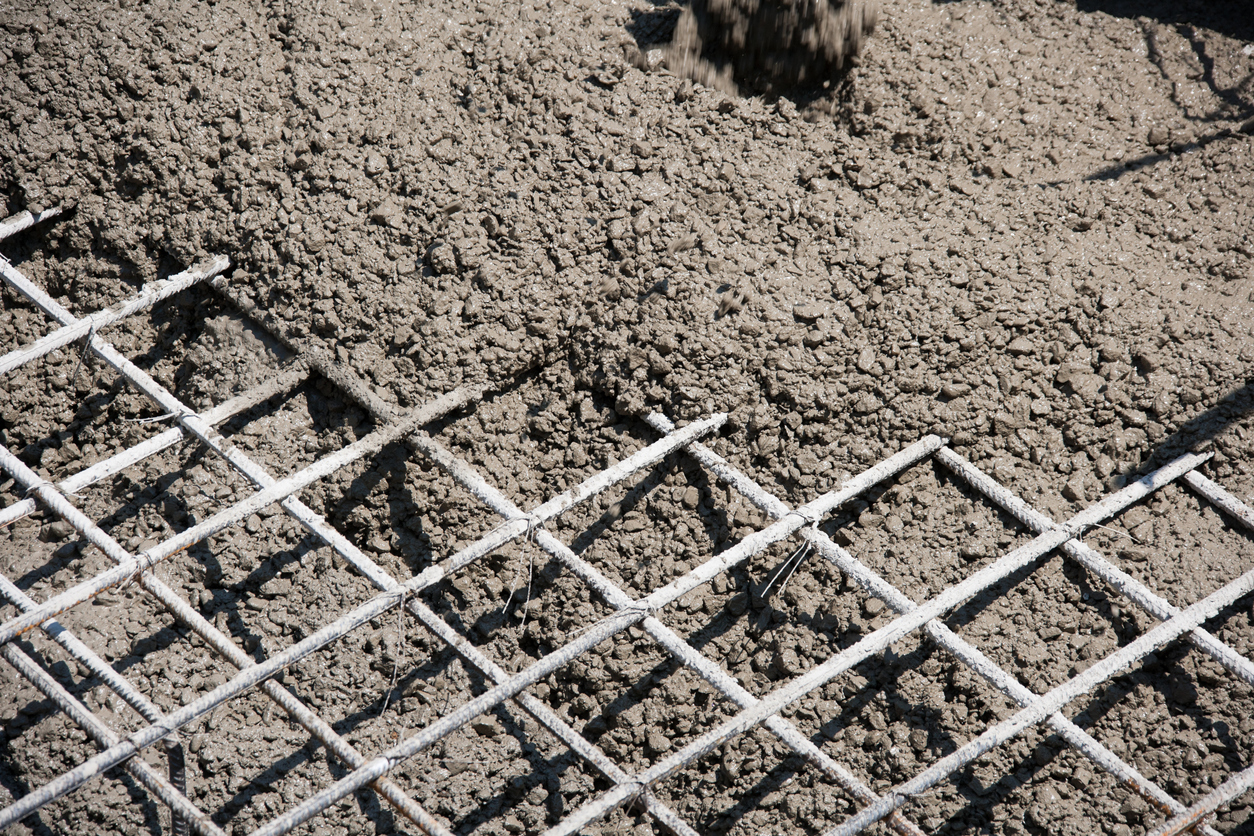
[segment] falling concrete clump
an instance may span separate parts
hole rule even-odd
[[[737,93],[740,87],[769,90],[830,81],[856,60],[878,22],[878,0],[802,0],[790,2],[752,0],[696,0],[681,13],[671,44],[666,51],[667,67],[674,73],[728,93]]]

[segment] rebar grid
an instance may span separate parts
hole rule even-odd
[[[1055,712],[1047,722],[1071,745],[1099,766],[1166,812],[1183,812],[1184,806],[1064,716]],[[896,612],[904,614],[918,608],[916,603],[816,528],[804,530],[803,535],[824,557],[865,591],[877,597]],[[933,640],[1004,694],[1022,705],[1030,704],[1035,695],[980,651],[955,633],[938,618],[924,625]],[[788,513],[788,507],[701,443],[688,447],[688,454],[723,481],[734,486],[759,509],[778,519]],[[1024,513],[1022,521],[1032,520],[1032,526],[1038,533],[1053,524],[1040,524],[1044,518],[947,447],[942,447],[933,455],[949,468],[956,471],[988,498],[1003,501]],[[1105,561],[1077,540],[1071,540],[1063,546],[1069,555],[1078,549],[1092,554],[1094,561]],[[665,431],[671,424],[663,416],[653,415],[647,421],[658,430]],[[857,791],[856,798],[866,803],[880,798],[868,790],[869,796]],[[893,817],[901,814],[893,810],[888,819],[899,830],[901,825]],[[1210,836],[1219,836],[1209,827],[1202,830]]]
[[[207,413],[205,421],[96,336],[95,325],[85,331],[89,348],[116,368],[133,385],[160,406],[170,409],[181,424],[251,478],[258,468],[211,429],[211,425],[299,385],[307,376],[307,364],[299,359],[271,380]],[[253,666],[255,662],[169,588],[145,571],[137,576],[138,583],[229,662],[241,669]],[[0,446],[0,463],[55,510],[60,505],[62,517],[120,565],[130,556],[86,518],[72,509],[56,489],[27,470]],[[273,681],[262,682],[262,690],[290,714],[294,719],[346,763],[361,764],[362,756],[286,689]],[[74,476],[62,486],[85,486],[120,470],[179,441],[185,433],[177,427]],[[64,324],[61,332],[82,332],[72,315],[4,261],[2,277]],[[440,824],[387,779],[372,785],[385,799],[428,833],[445,833]],[[109,667],[87,661],[88,666],[151,723],[165,718]],[[205,833],[205,817],[197,812],[190,817],[181,810],[187,804],[171,795],[175,834],[186,832],[187,823]],[[435,402],[423,424],[463,404],[472,394],[461,390]],[[165,737],[172,770],[182,783],[183,755],[176,734]],[[22,799],[32,810],[58,796],[47,787]],[[225,269],[227,261],[219,257],[209,263],[216,269],[193,271],[197,282]],[[20,350],[21,365],[43,355],[47,351]],[[17,503],[17,513],[5,514],[9,521],[28,512],[26,501]],[[164,292],[177,282],[160,283],[156,297],[166,298],[174,292]],[[28,814],[16,805],[7,812],[14,822]],[[299,512],[299,500],[288,495],[283,505]],[[252,481],[262,487],[273,487],[274,480],[266,476]],[[147,303],[124,306],[129,314],[151,305]],[[37,607],[14,587],[29,612]],[[168,803],[164,786],[155,785],[159,797]],[[107,749],[120,743],[112,734]],[[102,740],[93,727],[87,729],[98,740]],[[49,621],[40,626],[49,629],[56,621]],[[78,714],[67,710],[75,720]]]
[[[1204,457],[1186,456],[1149,475],[1075,516],[1064,525],[1041,535],[922,605],[885,626],[774,691],[753,708],[745,710],[656,764],[639,776],[643,786],[662,780],[713,749],[727,739],[742,733],[859,663],[882,652],[894,643],[933,619],[952,610],[982,591],[1119,511],[1203,461]],[[631,792],[616,788],[577,810],[548,832],[549,836],[573,833],[627,802]],[[906,802],[893,798],[878,800],[858,815],[863,818],[868,810],[878,814],[858,825],[858,829],[885,816]]]
[[[53,315],[62,320],[65,326],[58,334],[83,332],[88,338],[90,347],[96,355],[105,359],[160,406],[168,409],[186,427],[260,487],[272,487],[275,481],[239,452],[212,435],[208,426],[157,384],[114,352],[107,344],[99,343],[95,335],[97,328],[82,329],[64,309],[32,285],[16,270],[4,272],[4,278],[24,292]],[[657,456],[657,450],[669,451],[665,442],[633,457],[639,460],[620,464],[546,503],[527,518],[529,526],[537,525],[627,476]],[[82,486],[115,472],[178,441],[183,433],[176,428],[126,451],[63,483],[65,487]],[[357,557],[350,562],[364,570],[368,561],[340,535],[321,522],[320,518],[289,495],[283,504],[290,514],[342,554]],[[209,417],[225,418],[235,411],[247,408],[246,404],[259,402],[299,383],[302,378],[302,368],[296,368],[257,389],[214,410]],[[624,778],[628,777],[593,748],[580,738],[547,708],[536,701],[531,708],[538,709],[562,739],[571,738],[577,751],[590,750],[594,764],[610,777]],[[20,474],[20,462],[3,458],[7,452],[0,448],[0,460],[10,466],[16,475],[25,476],[24,484],[52,506],[65,502],[64,498],[55,495],[53,487],[41,481],[32,473]],[[84,519],[74,519],[71,524],[103,549],[108,546],[120,551],[116,543],[108,543],[106,536]],[[446,832],[440,824],[418,809],[416,815],[405,806],[414,806],[410,803],[397,805],[427,832]],[[674,814],[659,805],[650,805],[661,820],[669,823],[678,834],[692,832]],[[349,376],[339,372],[334,378],[348,384],[348,390],[359,398],[370,390]],[[15,353],[14,368],[50,351],[29,348]],[[330,745],[349,765],[358,766],[361,762],[360,755],[342,745]],[[726,416],[717,416],[679,436],[692,435],[707,431],[723,421]],[[169,600],[174,593],[163,589],[158,597],[179,615],[179,610],[188,609],[183,602]],[[24,501],[8,515],[11,521],[33,509]],[[318,719],[305,709],[297,719],[304,720],[306,726]],[[471,660],[490,672],[492,663],[481,657]],[[402,421],[400,428],[403,433],[419,424],[411,421]],[[147,589],[151,584],[152,578],[146,572],[138,576]],[[222,636],[211,636],[210,643],[221,650]],[[435,616],[424,607],[417,611],[429,621]],[[17,809],[9,811],[14,818],[29,814]],[[228,657],[243,654],[231,646]],[[141,309],[145,305],[129,305],[128,312]],[[375,782],[377,786],[393,787],[385,778],[383,783]],[[265,682],[261,686],[266,690],[275,683]],[[378,581],[378,573],[367,572],[374,580]],[[321,368],[327,364],[315,361],[312,365]],[[28,797],[30,805],[36,806],[37,799]],[[46,347],[48,340],[37,344],[39,348]],[[242,661],[249,665],[254,664],[245,656]],[[50,801],[54,792],[44,792]],[[499,677],[503,672],[498,669],[494,673]],[[239,667],[241,659],[232,659]],[[284,703],[294,700],[289,693],[288,698]],[[202,625],[194,625],[199,633]],[[393,581],[387,588],[396,587]],[[324,739],[325,743],[339,742]],[[315,734],[325,739],[326,734]],[[98,577],[96,584],[102,583]]]
[[[678,659],[742,708],[754,705],[759,701],[723,669],[706,658],[651,614],[639,625]],[[468,464],[427,436],[415,434],[408,440],[462,486],[507,520],[526,518],[526,514]],[[878,797],[869,788],[800,733],[790,722],[777,715],[767,719],[766,726],[790,747],[866,804]],[[535,542],[593,588],[619,611],[632,609],[637,603],[548,531],[536,531]],[[515,698],[542,723],[554,731],[552,724],[534,711],[533,704],[561,724],[562,733],[554,733],[609,778],[621,785],[634,784],[634,779],[603,757],[595,746],[576,734],[573,741],[566,736],[574,733],[544,705],[524,692]],[[943,441],[930,436],[892,459],[877,475],[854,481],[840,492],[842,502],[907,468],[935,451]],[[480,670],[491,665],[491,678],[500,685],[506,674],[439,619],[432,621],[433,614],[420,602],[411,601],[411,611]],[[691,829],[647,791],[643,795],[648,810],[675,834],[688,833]],[[387,417],[391,408],[377,396],[369,396],[363,404],[378,420]],[[895,829],[904,834],[922,834],[917,826],[896,812],[889,817]],[[653,412],[645,421],[666,435],[677,428],[663,416]],[[349,559],[371,578],[379,569],[358,564],[369,559],[362,555]],[[700,452],[708,449],[694,441],[686,450],[704,465]],[[788,516],[786,509],[776,516]],[[588,755],[579,746],[588,747]]]
[[[132,447],[123,450],[57,483],[57,489],[71,496],[88,487],[112,476],[184,440],[187,436],[181,426],[176,426]],[[285,364],[275,377],[244,393],[209,409],[201,417],[206,424],[216,426],[265,402],[274,397],[288,393],[308,380],[308,364],[300,356]],[[0,528],[36,512],[38,506],[34,499],[26,498],[13,503],[0,511]]]
[[[450,559],[448,568],[436,566],[391,595],[378,596],[362,608],[302,643],[304,647],[289,649],[281,665],[270,659],[264,672],[247,671],[219,689],[196,710],[181,712],[182,718],[168,718],[158,725],[176,728],[202,715],[223,701],[300,659],[369,619],[384,612],[404,597],[440,579],[449,571],[454,571],[578,503],[665,456],[676,448],[721,424],[726,416],[714,416],[647,448],[636,455],[545,503],[528,516],[523,526],[496,532]],[[134,735],[62,777],[0,814],[0,826],[19,819],[161,737],[162,729],[150,725],[147,736]],[[95,544],[118,561],[121,569],[130,570],[138,561],[128,555],[75,509],[47,483],[40,480],[0,446],[0,464]],[[276,483],[257,468],[248,475],[260,484],[271,483],[268,488],[171,540],[184,548],[201,538],[200,528],[205,536],[243,518],[264,505],[286,496],[313,480],[307,476]],[[116,569],[68,591],[0,629],[0,637],[7,640],[20,633],[26,622],[36,623],[60,612],[115,582]],[[411,418],[362,440],[370,443],[360,449],[374,451],[384,446],[378,439],[394,440],[436,417],[421,409],[419,419]],[[181,423],[201,429],[204,425],[176,401],[171,404],[179,413]],[[229,448],[222,454],[240,468],[250,466],[237,449]],[[167,541],[147,553],[167,556],[176,550]],[[142,583],[150,584],[154,580],[142,572],[129,572]],[[108,356],[109,348],[93,338],[93,349]],[[418,822],[429,830],[440,830],[439,824],[430,819]],[[328,459],[343,460],[342,466],[355,458],[334,454]],[[360,765],[360,759],[349,756],[343,759],[354,766]],[[328,473],[338,468],[318,468]],[[359,442],[341,453],[363,444]]]
[[[144,764],[132,756],[257,683],[354,771],[256,830],[260,834],[284,834],[358,788],[370,785],[428,833],[449,832],[388,780],[387,773],[401,762],[510,698],[616,786],[571,814],[548,833],[573,833],[627,801],[640,798],[651,815],[677,835],[695,831],[651,793],[651,787],[729,738],[762,724],[790,748],[848,791],[863,809],[828,833],[855,833],[883,817],[901,833],[921,832],[898,812],[909,800],[1033,724],[1047,721],[1069,744],[1174,817],[1157,832],[1207,831],[1204,818],[1254,785],[1252,765],[1187,809],[1057,711],[1167,643],[1183,636],[1245,682],[1254,684],[1254,664],[1202,628],[1200,623],[1254,589],[1254,570],[1183,611],[1169,604],[1078,540],[1081,534],[1177,478],[1248,527],[1254,528],[1254,511],[1194,470],[1209,457],[1186,455],[1058,525],[948,449],[941,438],[929,437],[794,511],[699,442],[722,423],[721,414],[678,431],[660,414],[646,418],[665,438],[526,513],[418,427],[480,396],[482,390],[458,393],[431,408],[401,415],[346,369],[309,350],[271,382],[198,416],[86,329],[89,348],[176,419],[178,426],[52,486],[0,446],[0,466],[109,556],[136,581],[241,670],[232,680],[166,717],[144,715],[151,725],[120,740],[100,722],[16,647],[11,640],[37,623],[98,675],[131,703],[139,693],[53,620],[71,592],[93,589],[109,572],[37,605],[3,578],[0,592],[26,613],[0,626],[0,651],[106,750],[0,813],[0,829],[111,767]],[[352,445],[283,480],[277,480],[211,429],[214,424],[300,384],[312,368],[364,405],[379,425],[349,462],[400,440],[431,460],[506,521],[496,530],[402,584],[292,494],[317,478],[315,467],[333,472]],[[696,587],[796,532],[840,570],[901,615],[898,619],[760,699],[654,617],[655,613]],[[919,628],[1023,709],[886,794],[878,795],[779,714],[782,709]],[[302,641],[257,664],[147,571],[165,546],[216,520],[219,528],[196,534],[188,546],[274,502],[366,577],[381,593]],[[546,521],[680,449],[777,521],[674,581],[636,601],[542,527]],[[320,718],[269,677],[400,604],[495,686],[372,760],[351,749]],[[825,514],[871,487],[932,456],[1024,524],[1038,537],[919,606],[828,538],[818,527]],[[938,620],[962,603],[1058,548],[1163,623],[1044,696],[1034,694]],[[644,772],[630,775],[524,689],[631,625],[638,625],[678,661],[743,710]],[[526,535],[596,591],[616,611],[521,672],[511,676],[416,598],[416,593],[505,544]],[[259,489],[256,493],[140,556],[130,556],[63,497],[188,437],[206,444]],[[219,832],[180,792],[154,773],[138,779],[201,833]],[[70,328],[77,321],[50,299],[30,297]],[[0,525],[35,509],[28,499],[0,514]],[[221,276],[211,282],[219,292],[228,290]],[[15,224],[0,222],[0,238]]]
[[[149,308],[166,299],[222,272],[229,266],[229,260],[220,256],[165,280],[151,283],[137,296],[94,314],[76,319],[70,316],[60,329],[50,333],[28,346],[13,351],[0,358],[0,374],[6,373],[70,343],[89,335],[94,336],[100,331],[121,320]],[[21,288],[26,280],[4,257],[0,255],[0,272],[11,285]]]
[[[405,599],[538,526],[570,507],[573,499],[585,499],[595,494],[591,486],[609,487],[659,460],[723,423],[725,414],[693,424],[653,444],[539,507],[530,515],[499,528],[464,549],[391,590],[374,597],[303,640],[261,662],[241,669],[234,678],[157,722],[147,726],[57,778],[0,813],[0,828],[19,820],[49,802],[69,792],[222,704],[366,623],[403,603]],[[92,544],[108,548],[111,543],[97,536],[93,527],[46,482],[42,483],[9,453],[0,446],[0,464],[22,482],[25,476],[44,501],[73,524],[80,523]],[[480,703],[491,702],[458,722],[447,718],[424,731],[428,737],[434,727],[442,729],[436,739],[470,721],[506,698],[540,677],[519,685],[517,676],[450,716],[459,717]],[[354,790],[376,781],[386,773],[385,769],[354,785]],[[350,773],[355,776],[377,768],[378,758]],[[141,583],[159,583],[143,572],[135,577]],[[30,614],[10,621],[9,625],[37,617]],[[200,617],[189,607],[184,616],[190,620]],[[412,430],[411,422],[403,423],[402,431]],[[251,498],[238,504],[250,505]],[[33,613],[49,607],[45,604]]]

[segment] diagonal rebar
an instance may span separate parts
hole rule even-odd
[[[641,622],[640,626],[682,663],[697,673],[728,699],[742,708],[756,705],[758,700],[724,670],[699,653],[657,618],[651,615]],[[777,715],[766,720],[767,727],[794,750],[826,773],[862,801],[868,802],[877,796],[850,773],[797,731],[794,725]],[[507,519],[518,518],[523,512],[464,462],[428,438],[419,447],[456,480]],[[564,564],[620,612],[629,612],[640,605],[553,535],[541,530],[536,537],[537,544]],[[928,455],[941,443],[940,439],[925,439],[903,453],[895,465],[904,469]],[[674,425],[660,415],[647,418],[654,427],[666,432],[674,431]],[[894,827],[904,834],[920,833],[916,826],[904,819],[893,820]],[[874,484],[863,479],[859,484],[863,492]],[[685,450],[691,454],[700,445],[695,442]],[[847,499],[857,494],[841,490]],[[893,473],[885,472],[882,478],[888,478]]]
[[[33,793],[0,812],[0,828],[27,815],[33,809],[72,790],[233,697],[261,683],[282,670],[402,603],[404,599],[526,533],[531,527],[530,521],[503,527],[411,579],[394,591],[381,593],[301,641],[258,664],[240,671],[234,678],[171,714],[162,722],[137,731],[113,747],[57,777],[40,789],[37,799]],[[591,479],[604,484],[608,472],[620,481],[721,425],[726,419],[725,413],[693,424],[649,446]],[[383,434],[392,439],[413,430],[413,423],[408,420],[390,428]],[[11,620],[7,626],[37,618],[35,624],[49,616],[37,617],[48,605],[48,601],[34,613]],[[0,446],[0,466],[22,465]],[[57,501],[52,487],[43,482],[35,487],[42,498],[46,495]],[[490,691],[493,706],[511,694],[503,694],[504,685]],[[386,773],[386,768],[353,787],[359,789]],[[259,494],[287,495],[278,489],[290,478]],[[349,773],[355,776],[374,769],[374,761]],[[565,507],[565,500],[550,504],[552,514]],[[458,723],[458,727],[487,710],[488,706]],[[60,502],[68,513],[77,513],[63,498]],[[250,498],[233,507],[248,506],[254,501]],[[565,494],[584,495],[579,487]],[[544,523],[545,518],[533,514],[533,519]],[[514,688],[514,694],[525,685]]]
[[[0,357],[0,375],[11,371],[74,341],[95,334],[114,323],[155,305],[161,301],[220,273],[229,266],[229,259],[219,256],[204,264],[198,265],[169,278],[146,285],[138,296],[91,315],[77,319],[70,317],[72,321],[23,348],[17,349]],[[29,282],[4,257],[0,255],[0,275],[11,284],[18,287]]]
[[[150,377],[98,338],[93,327],[88,333],[89,348],[116,368],[124,377],[157,404],[171,410],[181,424],[203,442],[226,457],[237,468],[247,470],[250,463],[243,454],[215,433],[210,423],[196,415]],[[140,573],[137,581],[219,653],[242,670],[256,663],[170,589],[147,573]],[[284,708],[295,720],[345,762],[355,767],[364,759],[325,722],[276,682],[262,682],[262,690]],[[69,505],[54,488],[27,471],[25,481],[45,502],[58,503],[74,512],[66,520],[116,562],[130,558],[120,546]],[[303,360],[291,363],[270,381],[237,398],[233,398],[208,414],[210,419],[223,417],[265,400],[299,383],[307,374]],[[177,427],[81,474],[79,482],[102,478],[117,470],[122,461],[135,461],[181,439],[183,432]],[[447,834],[443,826],[387,779],[373,784],[380,794],[427,833]],[[3,276],[70,328],[76,321],[71,314],[15,270]],[[461,390],[436,401],[427,421],[462,405],[474,392]],[[56,795],[43,788],[23,800],[29,805],[45,804]],[[170,750],[172,770],[182,759],[181,748]],[[151,723],[163,719],[159,715],[146,717]],[[8,462],[18,471],[20,463]],[[266,486],[273,486],[275,480],[269,479]],[[182,823],[176,819],[176,831]]]
[[[1149,800],[1167,811],[1182,811],[1184,807],[1151,781],[1061,714],[1055,713],[1048,718],[1049,723],[1067,742],[1122,782],[1135,788]],[[838,545],[824,532],[811,527],[801,534],[829,561],[864,590],[878,598],[895,611],[904,614],[917,608],[917,604],[860,561]],[[923,625],[935,641],[1004,694],[1022,705],[1028,705],[1036,696],[976,648],[957,635],[938,618]],[[718,477],[737,488],[757,507],[776,518],[788,513],[788,506],[704,445],[697,443],[688,448],[689,455]],[[952,468],[956,455],[945,446],[934,454]],[[670,423],[661,416],[650,416],[649,423],[661,431]],[[975,468],[966,466],[984,479],[981,484],[997,485]],[[872,797],[857,796],[865,803],[880,799],[877,793]],[[901,814],[895,810],[889,817],[891,825],[898,827],[894,817]],[[1068,550],[1080,541],[1072,540],[1063,546]],[[1219,836],[1208,830],[1208,836]]]
[[[856,814],[839,826],[828,831],[824,836],[851,836],[937,784],[982,755],[1012,738],[1024,729],[1041,721],[1073,700],[1125,671],[1152,652],[1185,634],[1250,592],[1254,590],[1253,569],[1200,601],[1152,629],[1075,677],[1034,700],[1032,704],[935,763],[914,778],[895,787],[890,796]]]
[[[23,211],[0,222],[0,241],[28,228],[39,222],[59,216],[63,211],[63,207],[55,206],[44,210],[37,215],[27,211]]]
[[[123,450],[57,483],[57,487],[61,492],[72,495],[128,468],[184,440],[188,433],[180,426],[175,426],[134,446]],[[278,395],[287,393],[308,379],[308,365],[302,358],[297,358],[283,366],[275,376],[250,390],[211,408],[199,417],[206,425],[215,426],[251,409]],[[0,528],[33,513],[37,508],[36,499],[26,498],[13,503],[0,511]]]
[[[11,643],[0,647],[0,655],[81,728],[104,750],[118,743],[119,736],[16,645]],[[224,832],[219,828],[176,787],[142,759],[133,759],[122,765],[138,782],[171,808],[175,817],[177,830],[179,821],[186,822],[202,836],[225,836]]]
[[[1177,459],[1073,517],[1064,525],[1043,534],[870,635],[778,689],[754,708],[745,710],[656,764],[639,776],[645,787],[662,779],[710,751],[728,738],[741,734],[851,667],[876,654],[928,622],[953,609],[985,589],[1033,562],[1070,539],[1187,472],[1207,457],[1190,454]],[[547,832],[547,836],[571,835],[629,800],[631,793],[615,788],[581,808]],[[880,809],[886,802],[882,799],[866,809]]]

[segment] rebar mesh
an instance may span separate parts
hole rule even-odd
[[[645,419],[662,438],[526,512],[422,427],[484,398],[484,387],[466,387],[404,412],[376,395],[349,367],[328,359],[311,345],[286,343],[297,354],[260,386],[198,414],[108,344],[97,331],[204,282],[258,320],[258,312],[221,277],[229,262],[222,257],[141,291],[137,297],[95,315],[77,318],[0,256],[0,273],[10,288],[41,308],[60,328],[0,358],[0,372],[11,372],[77,339],[159,409],[174,426],[53,485],[0,445],[0,466],[26,495],[0,511],[1,526],[46,507],[114,562],[114,568],[83,579],[39,602],[2,576],[0,592],[19,612],[0,624],[0,648],[6,660],[94,740],[102,751],[0,810],[0,830],[121,765],[172,812],[175,832],[222,833],[211,817],[188,799],[178,732],[256,686],[349,768],[347,774],[280,812],[254,832],[269,836],[290,832],[361,788],[369,787],[425,833],[450,833],[447,825],[421,807],[389,776],[399,765],[510,700],[612,784],[609,789],[562,817],[548,832],[572,835],[633,801],[672,833],[699,832],[652,790],[732,738],[761,727],[847,793],[859,810],[827,833],[852,834],[884,819],[899,833],[923,833],[902,808],[985,754],[1042,723],[1085,757],[1171,818],[1156,833],[1213,832],[1207,818],[1254,785],[1254,766],[1248,766],[1188,807],[1060,712],[1173,641],[1184,640],[1242,681],[1254,686],[1254,664],[1202,625],[1254,591],[1254,568],[1187,608],[1176,607],[1081,541],[1084,534],[1177,480],[1243,526],[1254,531],[1254,510],[1196,471],[1208,455],[1183,455],[1059,524],[1034,509],[950,449],[943,438],[930,435],[794,510],[701,442],[727,420],[720,414],[678,428],[660,414]],[[785,716],[788,707],[919,630],[1020,708],[896,787],[877,791]],[[804,543],[776,575],[816,551],[861,590],[885,603],[897,617],[762,697],[754,695],[719,662],[679,635],[659,616],[684,596],[794,535]],[[275,505],[373,585],[376,594],[277,653],[257,659],[152,572],[164,560]],[[567,511],[673,455],[686,456],[775,521],[637,599],[545,527]],[[401,607],[484,678],[490,687],[383,751],[363,754],[279,681],[284,671],[365,624]],[[832,539],[823,529],[833,511],[925,461],[937,462],[1036,536],[926,600],[916,602]],[[943,622],[948,614],[1058,550],[1160,623],[1045,693],[1035,693]],[[527,689],[634,626],[737,711],[643,771],[627,771]],[[402,583],[345,534],[298,498],[299,490],[398,443],[434,465],[502,520],[499,526]],[[512,674],[419,599],[418,593],[513,542],[532,542],[585,584],[612,612],[571,635],[568,642]],[[239,672],[184,706],[162,713],[143,692],[56,619],[112,587],[135,584]],[[73,494],[184,441],[195,441],[250,483],[254,492],[137,554],[124,547],[75,505]],[[316,373],[370,413],[376,429],[294,473],[276,477],[213,427],[271,399],[286,397]],[[16,642],[38,627],[144,718],[145,726],[124,736],[108,726]],[[168,756],[171,776],[165,779],[136,754],[160,742]],[[19,217],[0,224],[0,239],[44,218]]]

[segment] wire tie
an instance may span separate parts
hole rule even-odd
[[[528,607],[531,598],[534,575],[534,555],[527,546],[536,543],[536,532],[543,527],[544,521],[535,514],[527,514],[522,517],[518,517],[505,521],[497,530],[522,518],[527,521],[527,526],[522,536],[523,550],[528,559],[527,599],[523,605],[523,614],[521,626],[525,627],[526,621],[529,611]],[[508,612],[517,590],[518,573],[516,572],[509,596],[502,610],[503,614]]]
[[[124,419],[125,422],[139,425],[143,425],[161,422],[177,417],[178,413],[174,412],[170,412],[165,414],[151,417],[130,419]]]
[[[638,779],[630,782],[634,789],[629,797],[631,805],[647,804],[647,799],[649,796],[650,789],[647,783]]]
[[[536,530],[543,527],[544,523],[538,516],[531,514],[525,514],[521,516],[508,518],[484,535],[485,538],[490,537],[505,528],[513,524],[518,521],[523,520],[527,521],[527,526],[523,533],[523,540],[534,540]]]
[[[91,318],[91,324],[85,342],[83,350],[80,354],[73,373],[71,377],[71,387],[76,383],[78,374],[85,361],[92,344],[97,334],[98,328],[98,322],[95,318]]]
[[[524,540],[534,543],[536,542],[537,532],[542,529],[545,523],[543,519],[536,515],[526,515],[528,525],[524,535]]]
[[[56,492],[58,490],[55,484],[45,479],[40,478],[36,481],[26,488],[24,495],[28,497],[38,489],[46,487]]]
[[[792,576],[814,547],[809,539],[805,539],[802,543],[781,565],[763,588],[760,596],[764,601],[770,594],[773,587],[783,576],[784,580],[777,591],[781,594]],[[811,530],[818,532],[821,517],[806,506],[801,507],[788,513],[798,516],[808,523]]]
[[[821,516],[806,506],[803,506],[795,510],[789,512],[789,515],[794,515],[799,517],[809,524],[812,529],[817,530],[821,522]]]
[[[640,601],[635,601],[625,607],[616,610],[600,619],[585,626],[576,632],[576,636],[581,635],[614,619],[627,615],[642,613],[646,619],[656,614],[659,608],[643,605]]]

